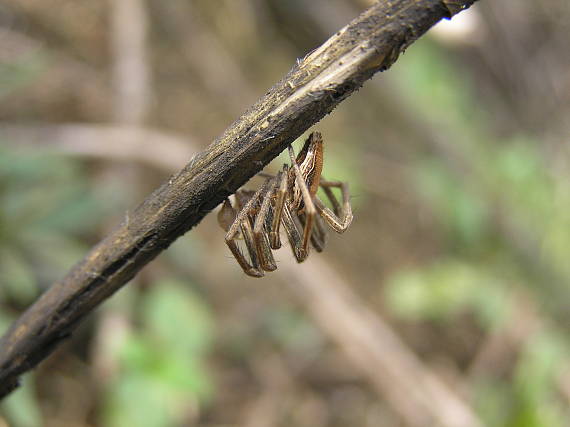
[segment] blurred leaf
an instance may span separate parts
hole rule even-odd
[[[563,338],[552,331],[546,330],[538,334],[525,346],[525,350],[521,359],[518,363],[516,371],[515,384],[520,394],[530,401],[538,403],[550,399],[558,376],[558,371],[565,361],[570,360],[570,351]]]
[[[190,409],[195,406],[191,396],[186,396],[151,377],[142,372],[136,372],[123,376],[113,387],[107,395],[106,405],[104,413],[105,425],[111,427],[135,426],[148,427],[177,426],[183,417],[187,405]]]
[[[413,270],[400,273],[392,277],[386,288],[388,302],[392,310],[404,318],[417,319],[429,318],[442,320],[464,309],[467,305],[469,298],[477,284],[477,278],[467,266],[456,262],[442,262],[424,270]]]
[[[145,297],[142,309],[142,318],[148,334],[167,348],[175,348],[185,352],[199,354],[208,348],[211,341],[213,330],[213,325],[211,316],[204,301],[191,291],[186,284],[172,280],[164,280],[155,284]]]
[[[143,298],[141,305],[141,330],[133,333],[124,341],[118,356],[122,370],[110,388],[104,410],[107,426],[137,425],[150,427],[181,425],[188,415],[194,412],[200,402],[208,401],[213,392],[213,384],[205,362],[212,338],[213,330],[213,321],[205,302],[196,295],[185,283],[174,280],[164,280],[155,284]]]
[[[511,427],[562,427],[567,426],[568,414],[564,415],[563,412],[556,402],[552,400],[545,400],[536,405],[524,401],[520,402],[514,407],[512,416],[506,422],[502,424]]]
[[[481,322],[482,326],[489,327],[496,325],[503,320],[507,309],[502,282],[476,266],[455,260],[443,260],[437,263],[421,269],[404,271],[396,274],[389,279],[385,287],[386,296],[389,306],[395,313],[404,318],[415,320],[429,319],[443,321],[467,309],[473,311],[478,317]]]
[[[192,394],[201,399],[209,397],[211,390],[211,381],[200,359],[194,355],[182,353],[167,347],[160,347],[140,336],[135,335],[126,340],[121,351],[121,361],[124,367],[126,376],[138,376],[143,375],[156,382],[178,391]]]

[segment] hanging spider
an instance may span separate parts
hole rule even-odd
[[[281,248],[280,233],[280,224],[284,228],[294,255],[298,263],[305,260],[309,253],[309,241],[319,253],[324,249],[327,232],[325,222],[338,233],[342,233],[349,227],[353,218],[347,183],[336,181],[326,181],[321,176],[323,161],[323,140],[320,132],[312,132],[296,158],[292,146],[288,147],[291,165],[284,164],[282,169],[276,176],[262,172],[258,175],[267,178],[259,190],[255,191],[240,189],[235,194],[235,208],[227,198],[218,215],[218,223],[226,232],[225,241],[234,256],[246,274],[255,277],[263,277],[265,271],[274,271],[277,267],[271,250]],[[332,207],[328,208],[316,195],[318,187],[322,188]],[[243,237],[248,254],[247,258],[240,249],[236,240]],[[333,193],[332,188],[340,188],[342,200],[342,206]]]

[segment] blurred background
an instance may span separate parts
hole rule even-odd
[[[72,338],[24,380],[24,386],[0,404],[0,426],[381,426],[569,426],[570,412],[570,262],[570,119],[570,4],[565,0],[507,2],[484,1],[438,26],[409,48],[390,70],[373,78],[315,127],[325,136],[325,178],[349,181],[355,219],[345,235],[331,235],[325,251],[296,266],[288,246],[275,253],[280,269],[260,280],[245,276],[223,242],[224,234],[212,213],[83,322]],[[0,4],[0,332],[160,184],[210,142],[304,56],[371,4],[369,0],[167,0],[3,0]],[[261,182],[255,178],[246,187],[255,189]],[[267,168],[277,171],[284,157]]]

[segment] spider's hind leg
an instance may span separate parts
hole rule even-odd
[[[303,250],[303,244],[302,235],[303,225],[299,217],[292,212],[288,204],[285,204],[283,208],[282,223],[285,230],[292,250],[297,262],[300,263],[304,261],[308,255],[308,251]]]
[[[320,185],[331,203],[333,210],[324,205],[324,203],[319,199],[315,197],[315,206],[324,221],[328,224],[338,233],[344,232],[350,225],[353,219],[352,208],[350,204],[350,195],[347,183],[338,181],[327,181],[321,178]],[[341,190],[342,206],[338,201],[331,189],[332,188],[338,188]]]
[[[313,231],[311,235],[311,243],[317,252],[322,252],[325,246],[327,238],[327,230],[325,226],[325,222],[321,217],[317,215],[315,219]],[[305,222],[302,220],[303,224]]]
[[[222,222],[235,215],[235,219],[229,228],[225,237],[225,241],[234,256],[246,274],[253,277],[263,277],[264,273],[260,263],[258,251],[255,240],[251,223],[251,217],[260,197],[268,190],[265,185],[252,195],[248,192],[243,190],[236,191],[236,207],[241,209],[237,213],[236,208],[232,207],[230,201],[226,200],[218,217],[221,225],[223,226]],[[240,234],[243,236],[249,257],[249,261],[240,249],[236,241]],[[219,219],[222,217],[223,221]],[[246,199],[247,201],[243,206]]]
[[[271,203],[277,180],[275,177],[267,180],[261,190],[263,195],[263,199],[255,220],[253,231],[253,236],[258,257],[262,268],[266,271],[274,271],[277,267],[270,247],[269,236],[271,220]]]
[[[283,166],[283,170],[279,172],[275,179],[276,183],[271,197],[274,201],[271,224],[270,234],[270,245],[272,249],[278,249],[281,247],[280,234],[280,227],[287,190],[288,172],[288,167],[285,163]]]

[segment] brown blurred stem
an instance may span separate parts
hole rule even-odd
[[[184,167],[187,159],[197,152],[199,144],[196,139],[188,136],[146,127],[117,125],[79,124],[49,124],[0,122],[0,140],[12,150],[23,150],[36,149],[55,150],[69,155],[86,156],[117,161],[135,162],[170,173]]]
[[[18,386],[20,375],[35,366],[52,352],[65,338],[69,337],[79,321],[133,277],[136,273],[176,239],[197,224],[205,215],[267,164],[293,141],[357,89],[374,74],[390,67],[402,51],[442,18],[449,17],[473,4],[477,0],[385,0],[375,4],[303,59],[298,60],[290,72],[207,148],[193,158],[187,166],[156,190],[113,231],[90,251],[65,277],[50,288],[15,322],[0,341],[0,398]]]
[[[302,302],[315,321],[331,340],[338,344],[356,369],[360,371],[378,393],[404,421],[404,425],[412,427],[434,426],[451,427],[482,427],[482,423],[461,396],[449,386],[408,348],[386,321],[352,290],[356,287],[341,277],[335,270],[318,258],[308,259],[301,270],[288,259],[282,260],[280,265],[281,273],[287,276],[287,282]]]

